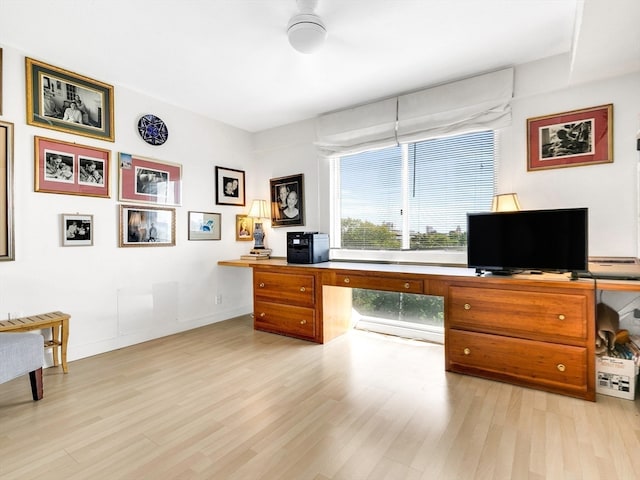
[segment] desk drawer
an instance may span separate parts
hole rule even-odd
[[[455,371],[464,371],[489,373],[488,378],[509,378],[533,385],[537,384],[558,387],[566,386],[576,388],[584,388],[587,384],[587,348],[555,344],[451,329],[448,333],[447,343],[448,361]]]
[[[553,293],[487,288],[453,286],[449,288],[448,323],[449,327],[504,334],[559,342],[563,340],[584,341],[587,337],[587,297],[579,294]]]
[[[266,302],[256,302],[254,308],[254,328],[260,330],[279,333],[296,337],[301,337],[314,339],[316,335],[315,311],[310,308],[278,304]]]
[[[400,277],[386,277],[371,275],[363,275],[339,274],[336,275],[335,285],[353,288],[357,288],[388,291],[413,293],[420,294],[424,292],[424,280],[408,279]]]
[[[315,278],[313,275],[297,274],[286,274],[258,271],[254,271],[254,291],[255,299],[259,301],[270,301],[290,305],[307,306],[312,307],[315,303]]]

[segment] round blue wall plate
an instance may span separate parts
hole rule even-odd
[[[141,117],[138,122],[138,131],[142,139],[146,142],[152,145],[162,145],[168,140],[168,129],[163,120],[156,116],[151,114],[148,114]]]

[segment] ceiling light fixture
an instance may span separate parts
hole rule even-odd
[[[300,13],[293,16],[289,21],[287,28],[287,33],[289,42],[293,48],[302,53],[307,54],[317,51],[323,44],[327,36],[327,30],[322,20],[313,12],[317,4],[317,0],[296,0]]]

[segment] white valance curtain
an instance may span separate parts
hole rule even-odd
[[[511,125],[511,99],[513,95],[514,68],[508,68],[502,70],[469,78],[408,94],[320,116],[317,120],[317,140],[315,144],[322,156],[334,156],[351,154],[367,150],[464,132],[502,128]]]

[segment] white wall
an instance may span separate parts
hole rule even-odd
[[[47,62],[32,52],[26,53],[4,47],[3,121],[14,123],[15,137],[14,201],[15,205],[15,261],[0,262],[0,318],[5,318],[8,312],[28,315],[60,310],[71,314],[69,360],[76,359],[247,313],[252,310],[251,270],[217,266],[217,260],[235,258],[251,249],[251,243],[235,241],[235,214],[246,213],[249,207],[221,206],[215,205],[215,165],[247,171],[247,197],[252,197],[254,188],[252,138],[248,133],[202,117],[115,85],[115,143],[25,125],[25,55]],[[118,151],[182,164],[183,184],[182,206],[176,207],[176,247],[118,248]],[[111,153],[111,199],[34,192],[34,135],[108,149]],[[61,247],[61,213],[93,214],[95,225],[94,245],[89,247]],[[187,241],[187,214],[190,210],[222,213],[222,241]],[[169,138],[165,146],[149,146],[139,138],[136,128],[138,117],[148,113],[156,114],[168,124]],[[56,65],[89,76],[91,72],[77,71],[73,65]],[[222,304],[214,304],[215,295],[222,295]]]
[[[637,256],[637,168],[639,156],[635,149],[636,133],[640,127],[640,71],[634,74],[581,85],[568,85],[570,56],[566,55],[516,67],[516,78],[512,126],[501,133],[500,157],[501,161],[498,171],[498,193],[516,191],[524,209],[589,207],[590,256]],[[614,163],[527,172],[526,123],[527,118],[601,105],[614,103]],[[261,165],[260,175],[274,176],[305,172],[307,226],[298,229],[329,232],[329,215],[328,162],[319,158],[310,145],[316,137],[312,120],[259,133],[255,137],[256,155]],[[270,231],[271,245],[277,255],[285,255],[285,231]]]

